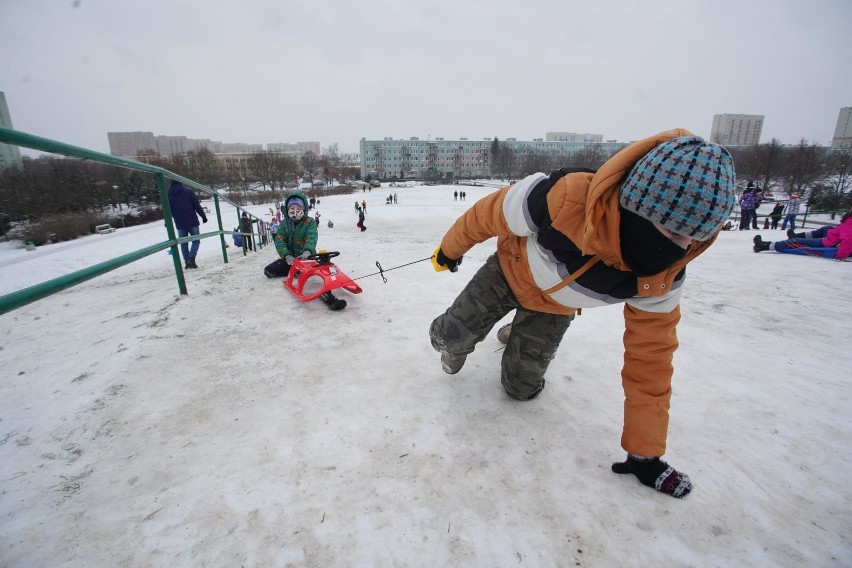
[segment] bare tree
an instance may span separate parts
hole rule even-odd
[[[548,173],[558,168],[554,167],[552,158],[543,152],[532,151],[524,154],[523,158],[521,160],[520,169],[523,175],[527,175],[538,172]]]
[[[780,141],[775,139],[768,143],[750,146],[744,149],[729,149],[734,159],[735,167],[738,179],[753,180],[757,186],[770,191],[781,177],[784,149]]]
[[[583,148],[572,156],[569,165],[588,168],[598,170],[614,153],[607,152],[601,145],[586,144]]]
[[[312,150],[304,153],[301,157],[300,161],[305,173],[308,178],[312,186],[314,177],[314,176],[318,161],[316,154]]]
[[[491,162],[491,175],[499,175],[498,172],[502,148],[496,135],[493,140],[490,148]]]
[[[802,139],[797,146],[785,149],[785,155],[784,164],[782,169],[784,181],[788,192],[804,195],[814,186],[826,177],[826,149],[816,144],[808,144],[807,140]]]
[[[331,167],[335,167],[339,164],[340,160],[340,155],[338,143],[334,142],[325,149],[323,153],[325,157],[328,161]]]
[[[852,185],[852,148],[848,147],[838,149],[834,149],[829,152],[827,163],[829,177],[829,182],[833,187],[837,193],[843,194],[847,193]]]
[[[186,163],[189,175],[186,176],[212,188],[218,183],[220,176],[218,162],[213,153],[204,147],[196,151],[191,151],[186,154]]]
[[[499,156],[500,170],[502,171],[506,178],[510,178],[515,177],[519,161],[515,150],[511,147],[504,144],[501,149]]]
[[[275,156],[269,152],[256,152],[251,155],[248,161],[249,165],[249,169],[253,178],[261,183],[263,190],[265,190],[268,184],[274,188],[275,178],[275,169],[274,164]]]
[[[275,161],[276,167],[276,172],[279,188],[283,192],[286,188],[286,181],[295,179],[298,177],[299,165],[297,161],[293,156],[285,155],[279,155]]]

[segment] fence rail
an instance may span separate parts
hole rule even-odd
[[[227,247],[224,236],[231,233],[223,228],[220,206],[220,199],[236,207],[238,223],[242,208],[226,198],[222,197],[213,189],[160,167],[75,146],[11,129],[0,127],[0,142],[45,152],[83,159],[150,174],[155,178],[164,215],[163,219],[168,240],[132,252],[0,297],[0,315],[34,302],[168,248],[172,249],[172,258],[180,294],[188,294],[178,248],[179,244],[193,240],[219,236],[224,264],[228,262]],[[182,238],[177,238],[167,196],[166,179],[176,180],[187,186],[212,196],[219,230]],[[248,213],[254,219],[258,218]]]

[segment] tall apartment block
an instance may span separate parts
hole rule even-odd
[[[4,144],[0,143],[0,170],[12,167],[23,168],[23,163],[19,148],[14,145]],[[4,92],[0,92],[0,126],[10,129],[13,129],[11,118],[6,101]]]
[[[837,149],[843,148],[852,149],[852,107],[845,107],[840,110],[831,144],[832,148]]]
[[[157,151],[157,145],[152,132],[146,132],[139,131],[135,132],[107,132],[110,149],[110,154],[122,157],[135,158],[140,151]]]
[[[727,146],[747,145],[755,145],[760,143],[760,139],[764,117],[763,115],[727,114],[714,115],[711,132],[710,141]]]

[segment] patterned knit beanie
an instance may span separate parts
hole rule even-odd
[[[719,145],[706,142],[701,138],[694,135],[675,138],[657,146],[637,162],[621,186],[620,195],[621,206],[654,223],[658,223],[673,233],[701,241],[706,240],[716,233],[729,216],[735,205],[735,175],[733,161],[729,153]]]
[[[303,209],[305,209],[305,203],[303,199],[296,195],[291,195],[293,196],[288,197],[285,204],[286,205],[285,210],[288,210],[290,206],[295,204],[299,206]]]

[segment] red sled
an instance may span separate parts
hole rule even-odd
[[[296,258],[293,262],[287,278],[283,281],[283,285],[293,293],[300,301],[305,302],[320,298],[333,310],[342,309],[346,304],[345,300],[335,298],[330,292],[335,289],[343,288],[352,293],[357,294],[362,292],[362,288],[338,268],[330,259],[340,255],[338,251],[325,251],[309,256],[307,260]],[[322,285],[313,292],[308,293],[304,291],[306,283],[314,277],[321,278]]]

